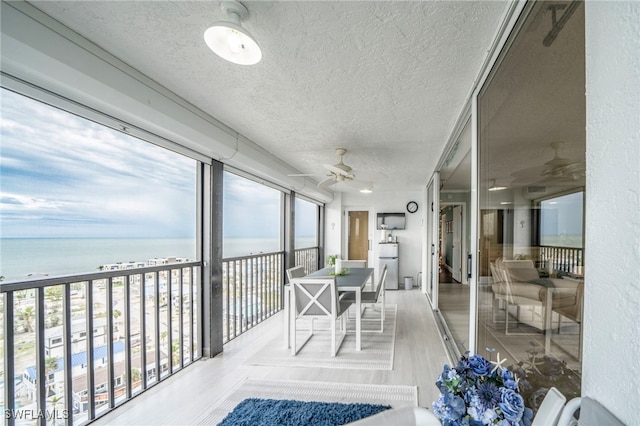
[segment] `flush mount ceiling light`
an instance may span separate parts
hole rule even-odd
[[[220,21],[215,23],[205,31],[204,38],[207,45],[217,55],[230,62],[242,65],[252,65],[257,63],[262,59],[262,54],[261,50],[253,36],[241,26],[241,21],[245,20],[249,17],[249,12],[245,6],[236,1],[221,1],[221,7],[222,11],[227,17],[229,21]]]
[[[507,189],[507,187],[503,186],[496,186],[496,180],[494,179],[491,180],[491,186],[487,189],[490,191],[498,191]]]

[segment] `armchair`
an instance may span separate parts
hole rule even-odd
[[[520,322],[520,306],[540,307],[541,311],[540,321],[536,321],[533,325],[542,330],[549,329],[551,312],[546,312],[550,307],[552,311],[565,310],[570,314],[577,308],[570,308],[577,303],[578,282],[560,279],[541,279],[532,260],[506,260],[498,257],[490,266],[494,281],[492,288],[494,295],[494,321],[499,301],[503,301],[505,305],[505,334],[515,334],[509,330],[509,305],[516,305],[516,320]],[[547,301],[549,294],[552,300]]]

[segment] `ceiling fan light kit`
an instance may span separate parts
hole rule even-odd
[[[489,186],[488,191],[498,191],[507,189],[507,187],[505,186],[500,186],[496,185],[496,180],[492,178],[490,188]]]
[[[339,157],[338,163],[334,164],[322,164],[323,168],[327,170],[328,174],[305,173],[291,174],[287,176],[324,176],[325,178],[317,184],[319,187],[326,188],[332,187],[333,191],[358,190],[362,193],[368,194],[373,192],[373,186],[375,178],[384,178],[384,175],[380,174],[373,178],[369,179],[362,177],[367,176],[366,172],[361,172],[360,178],[357,182],[353,182],[356,178],[356,172],[348,165],[344,163],[343,158],[347,151],[345,148],[338,148],[334,151]]]
[[[323,187],[327,187],[337,183],[343,182],[347,182],[352,180],[356,177],[352,172],[352,168],[343,162],[343,158],[347,151],[345,148],[337,148],[335,151],[340,158],[339,162],[333,165],[325,164],[322,166],[330,172],[327,179],[324,180],[319,183],[318,186]]]
[[[222,58],[230,62],[241,65],[253,65],[259,63],[262,57],[261,49],[253,36],[241,26],[241,21],[246,20],[250,14],[248,10],[242,3],[235,1],[221,1],[221,7],[222,11],[227,17],[228,21],[220,21],[215,23],[204,32],[204,39],[208,47],[215,53]]]

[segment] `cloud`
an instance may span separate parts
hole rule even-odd
[[[0,137],[2,141],[0,152],[0,230],[3,237],[195,237],[196,211],[196,161],[117,131],[1,88]],[[276,238],[280,237],[282,198],[281,192],[225,171],[223,224],[225,237]],[[315,223],[298,220],[296,224],[298,235],[315,235]]]
[[[1,205],[0,222],[3,237],[74,236],[125,236],[132,237],[195,236],[196,181],[196,161],[106,127],[2,89],[0,93],[2,105],[0,124]]]
[[[225,171],[224,178],[223,225],[225,237],[279,238],[280,234],[281,200],[281,192]]]

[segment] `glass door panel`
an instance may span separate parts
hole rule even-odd
[[[585,112],[584,7],[571,8],[565,24],[552,41],[548,36],[557,7],[545,2],[536,2],[529,5],[506,48],[478,97],[479,243],[478,329],[477,352],[495,361],[498,355],[517,371],[526,406],[536,409],[548,387],[555,386],[569,399],[580,394],[582,329],[582,302],[584,286],[583,198],[585,191]]]
[[[457,357],[471,349],[470,340],[470,311],[471,283],[467,274],[467,254],[470,249],[470,225],[471,181],[471,124],[467,121],[440,172],[440,185],[437,214],[439,227],[436,234],[438,238],[438,290],[438,307],[441,319],[446,325],[445,329],[449,335],[450,351]]]

